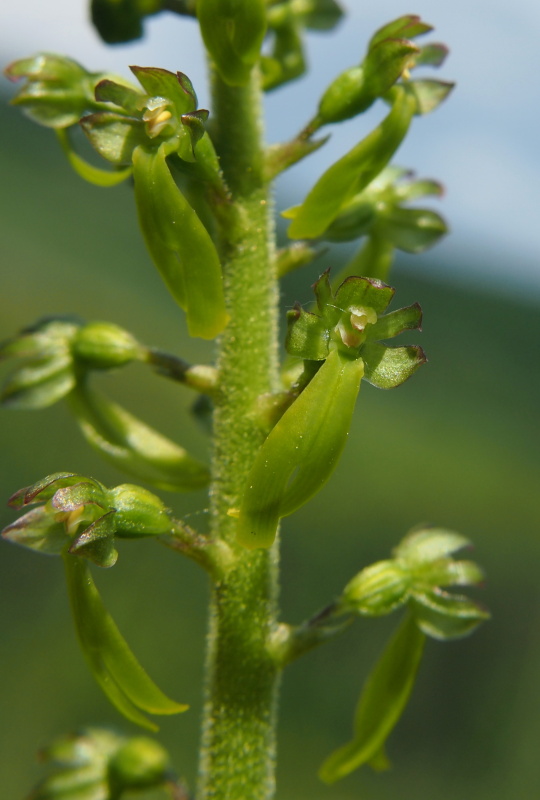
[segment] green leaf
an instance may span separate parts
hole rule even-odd
[[[67,157],[70,164],[76,173],[85,180],[90,183],[102,187],[110,187],[115,186],[122,182],[131,176],[132,172],[132,168],[116,171],[105,170],[96,167],[87,162],[74,151],[69,139],[68,134],[63,128],[56,131],[62,149]]]
[[[410,697],[423,651],[425,636],[417,627],[412,617],[408,614],[388,644],[388,645],[365,683],[356,712],[353,740],[333,753],[323,764],[319,773],[320,778],[327,783],[332,783],[344,777],[365,764],[374,760],[376,764],[380,764],[381,749],[401,716]]]
[[[155,714],[174,714],[186,710],[187,706],[179,704],[167,697],[148,676],[133,654],[104,605],[94,583],[87,564],[82,559],[66,554],[64,559],[68,589],[77,633],[85,656],[94,676],[109,699],[122,714],[132,721],[151,730],[158,730],[139,710]]]
[[[417,625],[427,635],[435,639],[444,640],[460,638],[469,634],[482,622],[490,617],[489,613],[479,605],[465,596],[451,594],[437,588],[423,590],[416,587],[411,593],[411,597],[409,603]]]
[[[144,35],[142,22],[145,16],[156,13],[162,9],[162,0],[91,0],[91,16],[92,22],[102,39],[109,44],[116,44],[129,42],[140,38]]]
[[[214,244],[207,230],[176,184],[167,165],[165,145],[161,145],[156,153],[137,146],[133,154],[135,192],[139,221],[147,247],[172,296],[186,312],[188,328],[191,335],[211,339],[221,332],[227,323],[228,317],[225,307],[220,261]]]
[[[298,210],[289,228],[288,234],[290,238],[315,238],[322,235],[338,215],[343,205],[352,197],[364,189],[386,166],[401,143],[406,134],[416,107],[416,100],[400,87],[396,87],[394,103],[390,112],[380,125],[350,151],[327,170],[315,184]]]
[[[427,360],[422,348],[415,346],[389,348],[378,342],[366,342],[362,349],[361,353],[365,363],[365,379],[370,383],[378,388],[385,389],[395,388],[407,380]]]
[[[331,475],[344,448],[363,372],[362,359],[350,360],[334,349],[305,389],[281,417],[262,445],[247,478],[238,518],[238,541],[247,548],[269,547],[273,543],[280,517],[289,515],[304,504],[321,489]]]
[[[265,0],[197,0],[196,11],[205,45],[224,81],[233,86],[244,86],[249,80],[251,70],[259,58],[260,50],[266,31],[266,7]]]
[[[202,488],[208,484],[209,478],[208,468],[189,455],[185,450],[142,422],[119,405],[90,390],[88,386],[79,384],[70,395],[69,402],[84,436],[93,447],[118,468],[158,487],[172,491],[188,491]]]

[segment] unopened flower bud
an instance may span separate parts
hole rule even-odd
[[[366,568],[356,575],[345,587],[342,597],[343,604],[362,615],[369,616],[378,616],[387,614],[406,602],[410,583],[410,575],[393,560],[387,560],[378,562]]]
[[[114,324],[103,322],[92,322],[80,328],[73,338],[71,345],[71,350],[74,358],[87,368],[94,369],[109,369],[125,365],[138,358],[144,350],[129,332]]]

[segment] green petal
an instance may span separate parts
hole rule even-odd
[[[422,310],[418,303],[416,303],[408,307],[397,310],[379,318],[375,324],[366,328],[366,340],[383,340],[395,337],[406,330],[412,330],[421,329],[422,317]]]
[[[378,388],[385,389],[395,388],[407,380],[427,360],[422,348],[414,346],[390,348],[378,342],[367,342],[361,349],[361,355],[365,362],[365,379],[370,383]]]
[[[424,633],[435,639],[444,640],[460,638],[469,634],[482,622],[490,618],[489,613],[475,602],[464,596],[451,594],[438,589],[415,589],[411,594],[409,603],[417,624]]]

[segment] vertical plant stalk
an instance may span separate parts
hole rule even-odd
[[[227,512],[238,507],[246,477],[264,436],[252,414],[258,396],[277,387],[277,289],[271,197],[263,173],[262,97],[256,69],[247,87],[230,87],[213,71],[211,76],[213,101],[213,137],[226,180],[232,192],[233,212],[221,226],[220,252],[224,269],[225,294],[230,321],[218,344],[220,391],[215,411],[211,499],[212,533],[228,542],[237,556],[233,568],[212,588],[205,685],[205,700],[197,800],[270,800],[274,795],[276,703],[279,678],[278,670],[266,647],[267,636],[276,623],[278,549],[248,551],[236,544],[236,520]]]

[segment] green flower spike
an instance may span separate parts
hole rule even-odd
[[[10,504],[17,508],[41,502],[45,503],[26,514],[3,531],[4,538],[43,553],[61,555],[64,561],[67,584],[76,629],[83,652],[94,677],[113,705],[128,719],[151,730],[158,729],[140,711],[156,714],[173,714],[186,710],[187,706],[172,701],[155,685],[134,656],[104,605],[91,576],[87,559],[103,567],[112,566],[116,560],[115,537],[128,538],[166,534],[172,530],[173,524],[161,500],[140,487],[124,485],[108,490],[96,480],[68,473],[58,473],[18,492],[11,498]]]
[[[126,738],[106,729],[88,728],[59,739],[40,753],[41,760],[54,767],[54,771],[37,785],[31,793],[29,800],[120,800],[126,791],[161,787],[171,780],[168,753],[155,741],[146,737]]]
[[[394,337],[405,330],[419,328],[422,313],[417,305],[382,316],[395,291],[383,283],[363,278],[349,278],[333,295],[327,271],[314,286],[320,315],[304,312],[299,305],[289,315],[289,331],[286,344],[288,352],[311,362],[323,362],[306,387],[278,421],[261,447],[248,476],[238,516],[238,540],[247,548],[269,547],[274,540],[280,518],[289,515],[306,503],[329,479],[344,448],[362,376],[379,388],[391,388],[403,383],[426,359],[419,347],[390,348],[376,340]]]

